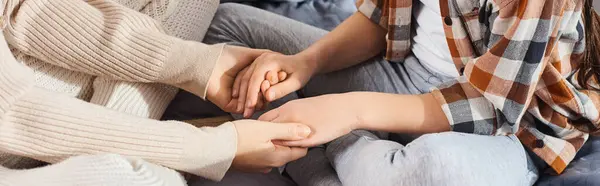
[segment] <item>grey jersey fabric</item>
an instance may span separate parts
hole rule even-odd
[[[331,30],[334,28],[356,11],[355,0],[221,0],[222,3],[229,3],[229,2],[246,4],[278,14],[313,26],[327,30]]]

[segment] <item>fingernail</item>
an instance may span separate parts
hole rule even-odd
[[[237,104],[236,110],[239,112],[243,112],[244,110],[242,106],[240,105],[242,104]]]
[[[268,77],[268,79],[269,83],[274,84],[275,82],[274,78],[272,75]]]
[[[250,114],[251,110],[249,109],[245,109],[244,112],[244,114],[243,114],[245,118],[249,118],[252,116]]]
[[[238,91],[237,90],[233,90],[232,95],[233,96],[235,97],[237,95]]]
[[[311,129],[308,127],[303,125],[299,125],[297,129],[298,129],[297,131],[297,135],[300,137],[306,138],[307,137],[311,134]]]
[[[269,101],[273,101],[273,100],[275,97],[275,92],[273,91],[269,91],[267,96],[269,100]]]

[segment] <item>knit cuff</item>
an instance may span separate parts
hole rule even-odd
[[[162,83],[170,84],[185,90],[205,99],[207,90],[208,82],[215,66],[220,56],[225,44],[207,45],[199,42],[178,40],[172,47],[171,51],[167,57],[167,62],[165,68],[160,74],[160,79]]]
[[[237,151],[237,132],[233,123],[228,122],[216,127],[204,127],[187,134],[191,136],[186,138],[188,143],[184,151],[182,165],[186,166],[182,170],[211,180],[220,181],[229,169]],[[199,168],[197,165],[205,165]]]

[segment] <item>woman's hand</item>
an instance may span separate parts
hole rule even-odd
[[[309,60],[297,55],[285,55],[272,52],[262,54],[255,62],[250,65],[245,73],[236,77],[233,93],[234,97],[238,98],[237,108],[243,108],[244,117],[250,117],[259,104],[261,96],[261,88],[263,89],[264,97],[267,102],[272,102],[302,88],[317,71],[316,66]],[[271,81],[278,78],[284,81]],[[267,80],[271,83],[269,84],[264,80]]]
[[[240,112],[236,112],[236,109],[238,102],[237,98],[232,97],[232,89],[234,80],[239,73],[248,66],[260,56],[269,50],[263,50],[234,46],[226,45],[223,50],[218,62],[216,63],[208,84],[206,98],[215,104],[223,110],[227,112],[236,113],[242,113]]]
[[[291,141],[292,140],[278,141],[277,144],[289,146],[310,147],[326,143],[334,139],[344,135],[359,127],[360,117],[360,104],[352,94],[332,94],[321,96],[291,101],[278,108],[266,113],[258,119],[262,121],[302,123],[310,127],[312,131],[311,136],[306,139]]]
[[[232,168],[249,172],[270,172],[272,168],[280,167],[289,162],[300,158],[306,155],[308,149],[304,148],[282,146],[271,143],[274,140],[302,140],[309,136],[311,132],[310,128],[304,125],[292,123],[275,123],[251,120],[239,120],[233,122],[236,128],[238,135],[238,146],[236,154],[232,164]]]

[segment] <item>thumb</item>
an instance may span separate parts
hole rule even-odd
[[[306,156],[308,148],[296,147],[290,147],[275,145],[275,152],[281,159],[279,163],[279,164],[283,165],[289,162],[294,161],[303,157]]]
[[[277,84],[271,86],[271,87],[266,90],[266,97],[267,101],[271,102],[281,98],[293,92],[298,90],[302,87],[302,83],[296,78],[290,77],[290,78],[284,81]]]
[[[270,131],[271,135],[271,140],[299,140],[304,139],[310,135],[311,131],[311,129],[307,126],[301,124],[293,123],[272,123],[271,122],[272,126],[268,126],[268,130]]]
[[[250,49],[250,52],[249,53],[252,58],[256,58],[265,53],[271,52],[270,50],[262,49],[258,49],[248,48],[246,49]]]
[[[322,144],[317,143],[317,141],[313,140],[315,139],[311,137],[311,138],[299,140],[283,141],[278,141],[274,142],[274,144],[283,146],[296,147],[313,147]]]

